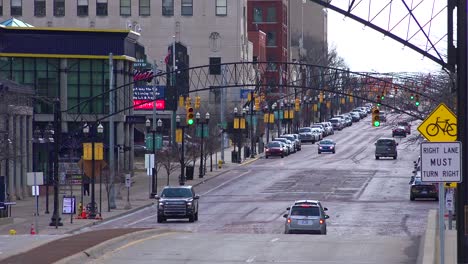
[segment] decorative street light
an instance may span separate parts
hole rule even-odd
[[[197,112],[196,115],[196,121],[198,125],[201,125],[200,135],[201,141],[200,163],[199,174],[199,178],[203,178],[203,177],[205,173],[203,161],[204,161],[204,137],[207,136],[204,132],[204,125],[209,123],[210,115],[208,112],[205,115],[205,121],[200,120],[201,116],[199,112]]]
[[[177,143],[181,143],[181,153],[180,158],[181,168],[181,172],[179,180],[179,185],[185,185],[185,145],[184,134],[186,125],[182,125],[181,123],[181,119],[179,115],[177,115],[176,118],[176,124],[177,128],[176,135],[176,141]],[[169,180],[168,183],[169,185]]]
[[[156,122],[157,126],[156,125],[156,129],[157,130],[153,129],[150,131],[151,122],[148,118],[145,123],[146,129],[147,129],[147,133],[151,132],[152,134],[152,141],[154,160],[152,171],[151,184],[151,189],[150,198],[153,198],[157,193],[157,152],[156,139],[158,131],[162,128],[162,120],[160,119]]]
[[[96,154],[95,145],[96,145],[94,132],[91,132],[91,136],[90,133],[90,127],[86,122],[83,128],[83,133],[88,136],[90,136],[91,142],[91,158],[90,156],[92,163],[91,170],[91,199],[89,217],[91,219],[95,219],[96,217],[97,211],[97,207],[95,199],[95,166]],[[103,127],[101,123],[100,122],[96,128],[97,135],[100,139],[100,137],[103,133],[104,128]],[[102,159],[102,157],[98,157],[98,161]],[[101,145],[102,147],[102,142]]]

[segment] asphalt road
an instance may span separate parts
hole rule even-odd
[[[438,208],[435,201],[409,201],[409,181],[414,161],[419,154],[419,144],[414,142],[415,133],[406,138],[399,139],[398,160],[388,159],[375,160],[373,144],[377,138],[384,136],[391,137],[391,129],[387,126],[376,128],[370,127],[370,117],[331,136],[337,143],[336,154],[317,154],[317,144],[305,144],[299,152],[284,158],[261,159],[212,179],[196,188],[200,198],[199,221],[194,223],[176,220],[160,224],[156,222],[156,208],[151,207],[93,228],[165,227],[180,233],[169,234],[148,239],[121,249],[100,259],[97,263],[118,263],[123,254],[139,263],[149,263],[153,260],[152,255],[157,253],[165,260],[160,263],[184,263],[186,259],[193,263],[230,263],[263,261],[267,263],[277,261],[287,263],[311,263],[311,253],[324,263],[378,263],[415,263],[418,251],[420,236],[424,233],[428,210]],[[284,235],[284,214],[288,206],[296,199],[319,199],[328,209],[327,236],[308,235]],[[195,248],[199,251],[192,255],[187,253]],[[150,254],[145,253],[145,248],[153,248]],[[293,253],[293,257],[285,257],[285,252]],[[271,240],[279,241],[273,247]],[[154,249],[164,247],[164,252]],[[417,127],[413,124],[413,133]],[[339,262],[348,258],[348,262]]]

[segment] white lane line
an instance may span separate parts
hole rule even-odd
[[[156,215],[158,214],[155,214],[148,216],[144,218],[138,220],[125,225],[126,227],[131,226],[140,222],[145,221],[145,220],[150,218],[158,216]]]
[[[271,242],[273,243],[279,240],[279,238],[275,238],[270,241]]]
[[[255,256],[248,258],[246,261],[246,263],[252,263],[255,259],[256,256]]]
[[[155,206],[153,205],[151,206],[147,206],[149,207],[142,208],[142,210],[139,210],[129,214],[124,215],[120,217],[118,217],[114,219],[109,220],[99,224],[95,225],[95,227],[98,226],[106,225],[116,221],[118,221],[125,218],[129,217],[142,212],[142,211],[146,209],[149,209]]]
[[[213,188],[202,194],[202,196],[207,194],[213,191],[218,189],[223,186],[241,177],[248,173],[250,173],[250,169],[249,171],[247,171],[234,178],[232,178],[232,179],[221,184],[216,187]]]

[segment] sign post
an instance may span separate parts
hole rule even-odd
[[[461,142],[423,142],[421,145],[421,181],[426,182],[435,182],[439,183],[438,193],[439,201],[439,225],[440,253],[440,263],[443,264],[445,259],[445,230],[444,209],[445,205],[444,201],[445,197],[444,192],[444,186],[446,182],[461,182],[461,177],[462,173],[461,168],[461,159],[462,147]]]
[[[130,194],[131,180],[131,175],[129,174],[125,174],[125,184],[127,188],[127,202],[124,209],[131,209],[130,199],[129,198]]]
[[[39,210],[38,206],[39,198],[39,185],[43,185],[43,173],[41,172],[28,172],[27,175],[27,185],[32,186],[32,194],[35,198],[35,210],[36,210],[34,214],[35,218],[35,225],[36,233],[39,234],[38,220],[37,218],[39,215]]]

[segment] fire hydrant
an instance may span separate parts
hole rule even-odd
[[[223,160],[218,160],[218,169],[221,169],[222,168]]]
[[[81,216],[83,210],[83,206],[81,202],[78,204],[78,216]]]

